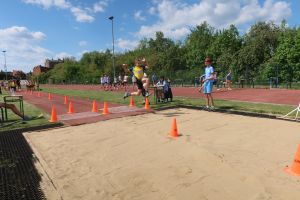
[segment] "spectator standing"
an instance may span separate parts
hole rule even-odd
[[[157,77],[155,73],[153,73],[152,78],[152,85],[155,86],[157,82]]]
[[[123,78],[123,82],[124,90],[127,91],[128,87],[128,76],[125,72],[125,74]]]
[[[226,82],[227,88],[228,90],[232,90],[231,87],[232,81],[232,77],[231,70],[229,70],[229,72],[226,76]]]
[[[213,98],[211,93],[212,93],[213,84],[214,78],[214,69],[211,64],[212,64],[212,62],[211,58],[207,57],[205,60],[205,77],[203,81],[203,93],[205,94],[206,100],[206,108],[209,109],[214,109],[214,103]]]
[[[134,91],[136,84],[137,86],[137,81],[135,76],[133,74],[132,79],[132,88]]]

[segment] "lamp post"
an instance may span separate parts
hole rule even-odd
[[[276,88],[278,88],[279,79],[278,74],[278,65],[276,63]]]
[[[114,80],[116,76],[115,73],[115,67],[114,52],[114,27],[113,23],[114,25],[113,21],[114,17],[112,16],[111,15],[108,19],[112,21],[112,46],[113,44],[112,52],[113,56],[112,60],[113,64],[113,71],[114,75],[113,73],[114,77],[113,76],[114,79],[112,80]]]
[[[4,56],[4,68],[6,76],[6,82],[7,80],[7,72],[6,59],[6,50],[1,51],[3,52]]]

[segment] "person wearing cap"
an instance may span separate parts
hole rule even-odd
[[[205,76],[203,80],[203,87],[199,90],[200,92],[202,88],[206,98],[206,108],[209,109],[214,109],[214,103],[213,98],[211,93],[212,93],[213,84],[214,80],[214,68],[211,66],[212,62],[211,58],[208,58],[208,56],[205,60]]]

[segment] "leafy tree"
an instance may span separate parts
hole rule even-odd
[[[281,35],[280,39],[280,43],[277,49],[275,54],[274,59],[280,66],[280,75],[284,81],[288,82],[292,82],[293,80],[294,79],[299,80],[300,76],[299,72],[300,68],[300,30],[299,27],[297,31],[297,29],[293,29],[287,30]]]
[[[245,35],[243,40],[243,44],[241,48],[237,54],[237,59],[233,63],[236,67],[235,72],[238,73],[238,76],[244,75],[247,81],[254,78],[261,73],[262,69],[262,64],[270,60],[274,54],[279,42],[278,41],[280,35],[280,31],[279,27],[272,23],[259,22],[252,26],[249,32]]]
[[[187,68],[189,69],[196,68],[200,66],[203,66],[203,62],[206,56],[207,56],[208,50],[215,39],[214,32],[214,28],[210,26],[209,26],[207,22],[205,22],[200,25],[196,26],[196,27],[191,29],[191,32],[187,37],[185,45],[185,49],[186,53],[185,57],[186,57]]]

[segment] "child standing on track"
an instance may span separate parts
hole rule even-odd
[[[144,76],[145,70],[148,69],[148,66],[146,61],[145,58],[141,58],[143,59],[136,59],[135,62],[135,66],[134,66],[129,69],[127,64],[123,64],[123,68],[126,74],[129,70],[130,71],[132,72],[134,77],[136,80],[136,82],[138,89],[136,92],[128,93],[130,92],[125,92],[123,99],[124,97],[124,99],[128,97],[133,95],[138,96],[142,94],[143,97],[148,97],[149,95],[148,90],[147,92],[145,88],[148,88],[148,85],[143,85],[143,81],[142,80]],[[148,84],[148,81],[145,83]]]
[[[209,109],[214,109],[214,103],[213,98],[211,93],[212,93],[213,84],[214,80],[214,70],[212,66],[211,65],[212,61],[210,58],[206,58],[205,61],[205,77],[203,81],[203,85],[204,86],[200,88],[200,92],[203,87],[203,90],[204,95],[205,93],[206,99],[206,108]]]
[[[231,87],[232,79],[231,70],[229,70],[229,72],[226,76],[226,82],[228,90],[232,90]]]

